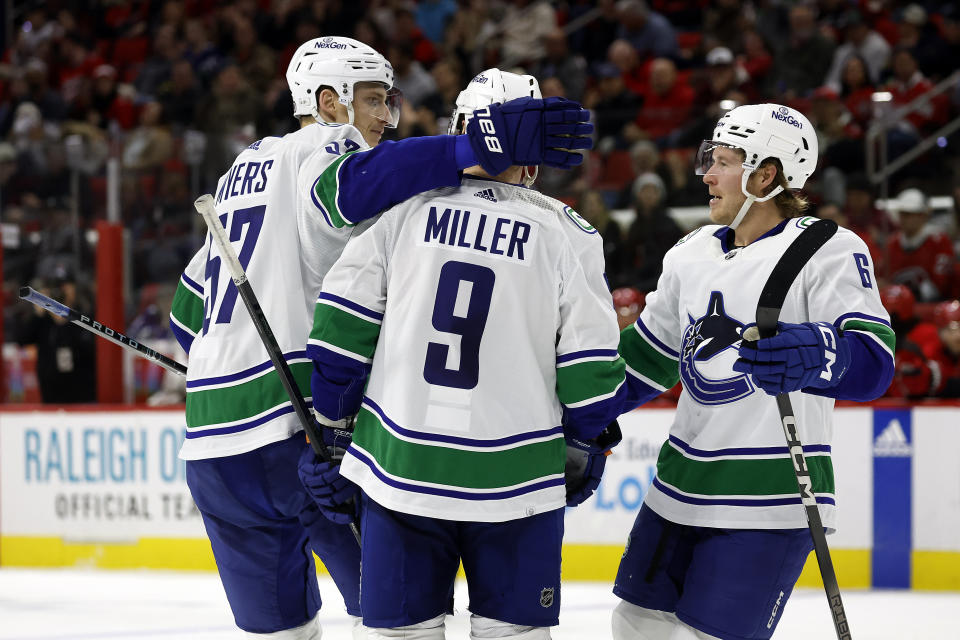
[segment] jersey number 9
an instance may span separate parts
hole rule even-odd
[[[489,312],[495,279],[495,275],[491,268],[457,261],[447,261],[441,269],[432,319],[433,327],[438,331],[460,336],[459,365],[455,368],[448,368],[447,363],[451,346],[429,341],[423,371],[424,378],[429,384],[460,389],[472,389],[477,385],[479,378],[479,354],[481,340]]]

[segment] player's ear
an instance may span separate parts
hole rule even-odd
[[[766,194],[777,185],[778,168],[774,162],[765,162],[755,170],[754,174],[759,183],[759,193]]]
[[[324,87],[317,93],[317,110],[320,115],[325,121],[330,122],[336,121],[336,116],[338,100],[337,94],[330,88]]]

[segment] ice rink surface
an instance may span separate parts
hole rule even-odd
[[[135,640],[142,639],[179,640],[221,640],[244,637],[235,627],[216,574],[149,571],[109,571],[0,569],[0,640]],[[901,591],[845,591],[843,596],[854,640],[960,640],[960,594]],[[609,585],[597,583],[568,583],[563,585],[561,625],[552,631],[553,640],[609,640],[609,613],[616,602]],[[835,636],[823,591],[806,589],[797,591],[788,603],[774,640],[829,640]],[[324,640],[349,640],[349,622],[332,581],[322,577],[320,585],[325,604],[321,616],[324,626]],[[458,584],[456,597],[457,615],[447,619],[447,639],[467,639],[468,619],[465,584]]]

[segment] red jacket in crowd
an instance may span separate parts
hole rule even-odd
[[[901,231],[892,237],[888,246],[888,260],[885,271],[891,281],[907,285],[916,292],[920,293],[921,299],[932,300],[944,297],[951,291],[951,284],[955,256],[951,240],[945,234],[925,229],[914,238],[906,239]]]

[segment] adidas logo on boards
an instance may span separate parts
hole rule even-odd
[[[911,455],[912,449],[899,420],[893,419],[881,432],[876,438],[874,442],[873,452],[875,457],[905,457]]]
[[[474,195],[481,198],[486,199],[492,202],[498,202],[498,201],[494,194],[493,190],[488,188],[489,189],[484,189],[475,193]]]

